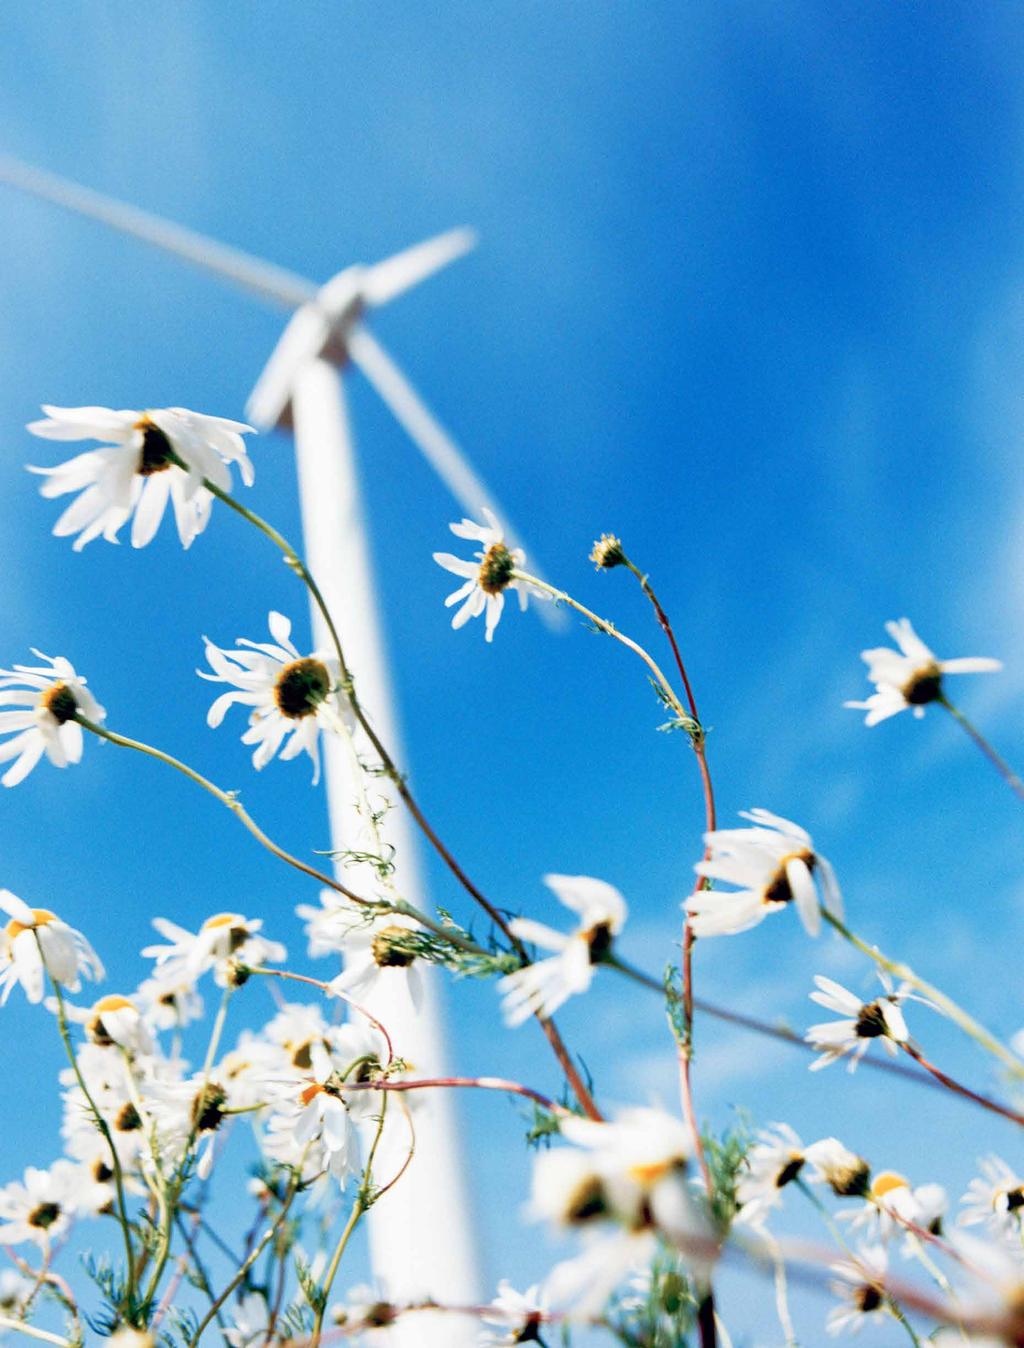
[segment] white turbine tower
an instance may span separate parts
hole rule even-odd
[[[393,299],[474,247],[474,235],[464,228],[443,234],[373,266],[351,266],[319,288],[300,276],[39,169],[0,156],[0,181],[131,234],[293,314],[250,397],[247,414],[261,429],[294,428],[306,556],[336,622],[362,700],[377,731],[398,762],[402,762],[339,368],[350,361],[358,366],[469,515],[477,515],[483,504],[504,515],[471,467],[361,320],[367,311]],[[476,1301],[480,1293],[464,1177],[449,1094],[439,1091],[419,1093],[415,1113],[416,1154],[407,1174],[369,1213],[372,1260],[388,1295],[398,1301],[429,1295],[452,1304]],[[399,1051],[426,1075],[444,1073],[444,1042],[436,974],[431,970],[423,1006],[416,1013],[407,999],[379,998],[371,1007],[391,1031]],[[325,773],[333,847],[340,853],[360,838],[355,770],[345,745],[325,744]],[[460,1317],[415,1318],[398,1322],[388,1333],[396,1348],[456,1348],[476,1342],[475,1326]],[[423,905],[413,832],[404,808],[390,810],[386,828],[398,854],[398,886],[413,902]],[[318,612],[312,612],[318,644],[327,644]]]

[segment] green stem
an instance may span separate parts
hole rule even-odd
[[[121,1163],[109,1126],[99,1110],[90,1092],[80,1068],[71,1042],[63,996],[59,982],[47,971],[56,998],[58,1028],[67,1056],[77,1082],[87,1102],[96,1125],[108,1146],[111,1156],[117,1198],[119,1223],[122,1229],[126,1258],[128,1283],[125,1300],[125,1307],[129,1320],[135,1320],[134,1300],[136,1287],[135,1257],[132,1245]],[[39,958],[43,959],[41,946]]]
[[[980,1046],[999,1059],[1015,1078],[1024,1078],[1024,1063],[1008,1049],[988,1030],[939,989],[919,976],[907,964],[893,960],[852,932],[839,918],[822,907],[821,912],[824,919],[847,941],[895,978],[910,984]]]
[[[966,716],[941,693],[936,700],[949,712],[992,765],[1018,798],[1024,800],[1024,782]]]
[[[381,1111],[376,1130],[363,1171],[359,1187],[351,1212],[334,1251],[320,1290],[319,1304],[316,1310],[314,1325],[309,1348],[319,1348],[324,1316],[333,1283],[342,1259],[351,1237],[361,1217],[371,1205],[370,1188],[373,1164],[384,1126],[387,1107],[387,1096],[383,1095],[381,1103]]]
[[[249,1271],[257,1261],[261,1253],[275,1236],[285,1220],[301,1184],[301,1174],[305,1159],[305,1152],[293,1172],[290,1184],[280,1211],[272,1224],[255,1245],[222,1292],[213,1301],[209,1309],[199,1324],[189,1343],[189,1348],[196,1348],[204,1331],[237,1286],[243,1282]]]
[[[892,1297],[888,1297],[886,1303],[891,1315],[903,1326],[914,1345],[920,1348],[922,1341],[897,1303]]]

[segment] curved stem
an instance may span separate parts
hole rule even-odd
[[[130,1320],[134,1320],[135,1314],[136,1269],[125,1195],[121,1162],[107,1121],[100,1112],[90,1092],[80,1068],[71,1042],[63,996],[59,982],[47,971],[54,993],[57,1006],[57,1017],[59,1033],[76,1080],[90,1109],[94,1122],[107,1144],[111,1156],[118,1207],[118,1219],[122,1229],[126,1259],[128,1282],[125,1307]],[[40,946],[40,956],[45,968],[45,960]]]
[[[492,1077],[473,1077],[450,1076],[409,1080],[344,1082],[337,1088],[342,1092],[388,1091],[401,1092],[433,1088],[471,1088],[497,1091],[521,1096],[537,1103],[554,1115],[565,1116],[570,1114],[565,1108],[536,1090],[511,1080]]]
[[[1019,799],[1024,800],[1024,780],[1017,774],[964,714],[941,693],[936,700],[950,713],[988,760]]]
[[[357,695],[353,677],[347,663],[338,631],[322,593],[300,554],[277,529],[208,479],[204,479],[204,487],[261,532],[281,551],[287,563],[306,586],[327,628],[339,665],[342,687],[356,720],[379,758],[385,773],[422,832],[459,884],[487,914],[525,964],[530,963],[525,946],[513,932],[507,920],[468,876],[428,821],[399,769],[368,718]],[[591,1094],[574,1065],[554,1022],[536,1015],[571,1087],[588,1117],[599,1121],[602,1117]],[[331,887],[348,894],[342,886],[328,880]]]
[[[1024,1127],[1024,1114],[1009,1107],[960,1083],[933,1064],[914,1046],[904,1041],[901,1046],[905,1052],[937,1081],[953,1092],[977,1104],[981,1107]]]
[[[0,1314],[0,1330],[11,1330],[62,1348],[73,1348],[71,1340],[50,1332],[45,1331],[8,1316]]]
[[[822,916],[843,938],[893,976],[912,985],[930,1002],[984,1049],[999,1059],[1015,1078],[1024,1078],[1024,1062],[1003,1045],[991,1032],[939,989],[922,978],[907,964],[893,960],[852,932],[838,917],[821,907]]]

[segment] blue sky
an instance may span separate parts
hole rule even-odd
[[[722,818],[757,804],[802,821],[839,869],[854,926],[947,986],[1007,1035],[1023,1023],[1013,954],[1023,934],[1019,806],[943,716],[868,730],[841,702],[866,690],[858,653],[904,612],[941,655],[995,654],[1007,672],[961,685],[963,700],[1011,759],[1024,760],[1018,711],[1024,690],[1024,491],[1020,471],[1024,255],[1021,245],[1024,20],[1015,8],[851,3],[548,5],[528,0],[420,6],[75,5],[50,2],[5,13],[0,61],[2,148],[318,279],[460,222],[480,229],[479,251],[381,315],[375,328],[495,488],[551,577],[655,646],[659,635],[622,574],[596,575],[585,558],[594,535],[612,529],[651,575],[676,623],[705,719]],[[66,654],[87,674],[115,727],[148,737],[236,787],[272,834],[303,853],[327,844],[323,808],[302,765],[275,764],[257,779],[231,730],[207,731],[198,639],[257,633],[272,606],[305,623],[303,598],[275,557],[222,511],[187,555],[166,530],[142,553],[97,543],[75,556],[22,465],[56,460],[22,430],[40,402],[187,406],[236,417],[280,329],[281,317],[101,228],[2,192],[0,530],[5,566],[0,662],[21,661],[31,645]],[[671,956],[703,818],[695,768],[623,651],[574,627],[562,638],[510,613],[489,648],[474,627],[453,634],[441,604],[448,582],[429,560],[455,514],[446,493],[366,387],[350,386],[379,579],[413,779],[432,817],[473,874],[506,906],[553,919],[544,871],[593,873],[619,885],[632,906],[624,950],[655,971]],[[120,984],[138,979],[152,914],[194,922],[223,907],[256,911],[300,954],[291,907],[312,895],[231,829],[215,806],[151,766],[93,745],[77,771],[41,770],[1,800],[5,885],[88,929]],[[700,1108],[721,1126],[741,1103],[761,1122],[784,1116],[807,1138],[834,1131],[880,1164],[964,1184],[975,1154],[1014,1143],[998,1126],[921,1091],[904,1096],[868,1074],[806,1077],[804,1060],[707,1026],[695,1072]],[[869,987],[865,969],[827,941],[813,952],[790,921],[700,950],[697,980],[707,995],[803,1025],[811,973],[820,969]],[[603,977],[591,1001],[562,1017],[608,1102],[675,1098],[671,1059],[656,1000]],[[507,1230],[525,1175],[515,1111],[489,1098],[464,1110],[488,1274],[530,1281],[542,1271],[534,1240]],[[7,1156],[45,1165],[55,1150],[51,1026],[13,999],[1,1052]],[[466,986],[451,1001],[454,1063],[554,1086],[555,1075],[527,1027],[496,1048],[493,990]],[[299,533],[289,441],[257,440],[253,507]],[[915,1026],[925,1044],[980,1084],[988,1067],[937,1022]],[[775,1344],[759,1316],[764,1288],[737,1283],[736,1343]],[[470,915],[429,858],[433,898]],[[803,1310],[812,1342],[825,1304]]]

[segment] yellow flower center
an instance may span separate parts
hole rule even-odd
[[[289,663],[282,668],[275,683],[273,693],[278,710],[286,718],[299,720],[314,714],[318,706],[324,702],[330,692],[331,680],[327,667],[320,661],[311,657],[306,657]]]
[[[872,1196],[878,1199],[895,1190],[902,1188],[909,1188],[909,1181],[897,1172],[891,1171],[879,1172],[872,1182],[870,1191]]]
[[[783,856],[774,872],[763,890],[762,899],[764,903],[787,903],[793,900],[793,893],[787,874],[787,867],[790,861],[801,861],[812,873],[816,863],[815,854],[809,849],[801,848]]]
[[[60,726],[74,719],[78,711],[77,701],[70,687],[64,681],[56,681],[41,693],[38,706],[51,714]]]
[[[135,1009],[133,1003],[126,997],[116,994],[109,994],[99,999],[92,1007],[93,1012],[99,1014],[106,1012]]]
[[[5,931],[9,939],[13,940],[19,935],[26,931],[33,930],[47,925],[58,920],[55,914],[49,910],[38,908],[32,910],[34,920],[32,924],[26,924],[14,919],[10,920],[6,925]]]

